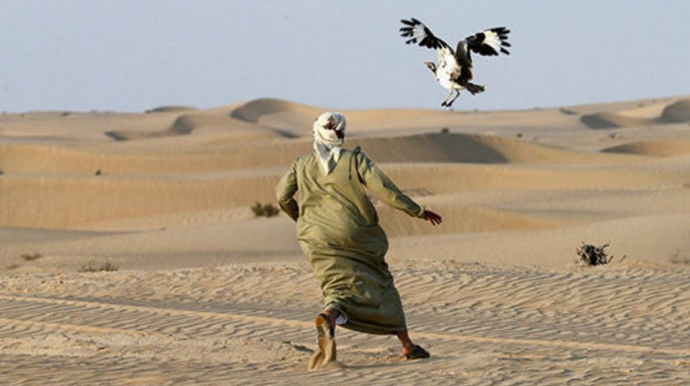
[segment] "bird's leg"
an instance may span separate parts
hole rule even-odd
[[[460,91],[458,90],[454,90],[456,94],[455,95],[453,99],[446,103],[446,106],[450,108],[455,101],[460,95]]]
[[[450,107],[450,105],[448,102],[448,101],[452,94],[454,90],[452,89],[450,89],[448,94],[447,95],[444,99],[441,105],[443,107]]]

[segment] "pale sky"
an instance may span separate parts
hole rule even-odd
[[[330,109],[381,108],[437,108],[446,94],[423,63],[437,58],[435,51],[405,44],[399,35],[400,19],[414,17],[428,25],[435,34],[454,47],[460,39],[488,27],[505,26],[511,30],[512,55],[497,57],[473,56],[475,82],[487,86],[487,91],[474,97],[465,93],[455,104],[456,110],[525,109],[674,96],[690,95],[690,0],[498,0],[494,1],[310,0],[0,0],[0,111],[13,112],[34,110],[109,111],[140,111],[164,105],[182,105],[200,108],[216,107],[264,97],[279,98]]]

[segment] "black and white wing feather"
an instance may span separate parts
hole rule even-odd
[[[405,25],[400,28],[401,36],[407,39],[405,44],[417,44],[420,46],[435,49],[447,48],[452,50],[448,44],[434,35],[428,27],[418,20],[412,17],[410,20],[400,20]]]
[[[507,42],[510,31],[504,27],[497,27],[479,32],[466,38],[464,41],[468,50],[485,56],[497,56],[499,53],[510,54],[507,48],[512,46],[508,41]],[[459,44],[463,44],[462,40]]]
[[[437,50],[438,56],[438,69],[434,71],[437,76],[442,76],[454,80],[461,76],[461,67],[458,63],[455,53],[451,47],[443,40],[435,36],[427,26],[415,18],[408,20],[401,20],[404,26],[400,28],[401,36],[407,39],[406,44],[418,44],[419,46]]]

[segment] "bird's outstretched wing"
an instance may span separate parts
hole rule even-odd
[[[446,48],[452,51],[452,48],[447,43],[435,36],[429,28],[417,19],[413,18],[409,20],[400,20],[405,25],[400,28],[401,36],[408,39],[406,40],[406,44],[417,44],[422,47],[427,47],[433,49],[437,49]]]
[[[507,41],[510,30],[504,27],[498,27],[496,28],[488,29],[467,37],[464,41],[459,42],[458,45],[465,44],[468,50],[486,56],[495,56],[501,53],[508,55],[510,54],[506,47],[511,47],[511,44]]]

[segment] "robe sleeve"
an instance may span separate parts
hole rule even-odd
[[[403,211],[413,217],[423,218],[425,209],[406,195],[367,157],[363,154],[359,153],[357,155],[357,171],[363,183],[374,197],[396,209]]]
[[[298,191],[296,175],[295,165],[294,161],[290,168],[280,180],[276,188],[276,196],[280,207],[289,217],[295,221],[297,221],[299,214],[299,208],[297,203],[293,196]]]

